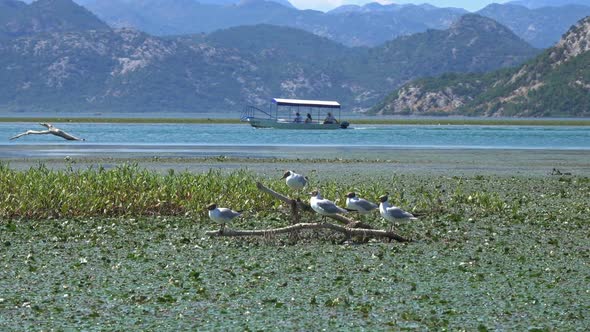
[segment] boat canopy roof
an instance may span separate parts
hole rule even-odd
[[[302,106],[322,108],[339,108],[342,106],[338,102],[334,101],[307,100],[287,99],[277,98],[273,98],[271,101],[279,106]]]

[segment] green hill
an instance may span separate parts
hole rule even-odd
[[[577,22],[590,14],[590,2],[585,5],[563,5],[560,7],[543,7],[530,9],[519,5],[503,4],[492,4],[477,12],[480,15],[488,17],[506,26],[519,36],[535,47],[540,48],[547,48],[553,46],[570,27]]]
[[[0,90],[0,109],[25,111],[30,110],[95,111],[222,112],[238,110],[247,103],[265,107],[270,97],[286,97],[308,99],[337,99],[349,110],[361,111],[367,109],[402,84],[419,77],[437,75],[449,70],[462,72],[481,71],[519,64],[538,52],[502,26],[488,19],[469,14],[447,31],[430,30],[415,36],[404,37],[378,48],[349,48],[331,40],[297,29],[264,25],[240,27],[219,31],[212,34],[161,38],[132,30],[86,30],[78,32],[44,32],[12,38],[0,44],[0,75],[4,78]]]
[[[110,27],[85,8],[76,4],[70,0],[38,0],[29,5],[23,2],[14,0],[0,0],[0,37],[5,38],[10,38],[41,33],[67,32],[76,31],[99,30],[110,30]]]
[[[372,113],[383,114],[457,114],[495,116],[522,116],[585,117],[590,116],[590,35],[590,17],[584,19],[568,31],[557,45],[547,50],[534,59],[517,68],[484,74],[456,75],[452,74],[430,79],[422,79],[409,83],[391,94],[371,110]]]

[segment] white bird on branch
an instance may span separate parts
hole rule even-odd
[[[27,131],[14,136],[9,139],[14,140],[27,135],[35,135],[52,134],[58,136],[67,140],[84,141],[86,140],[72,135],[48,123],[40,123],[40,125],[45,126],[47,130],[38,131],[32,130],[27,130]]]
[[[379,207],[378,205],[365,199],[358,197],[355,192],[349,192],[347,195],[346,204],[346,208],[351,211],[355,211],[361,214],[367,214]]]
[[[414,215],[410,213],[405,211],[398,207],[390,205],[388,201],[388,194],[379,197],[380,202],[381,202],[379,207],[381,216],[387,221],[391,222],[391,226],[390,230],[393,230],[394,224],[396,221],[403,220],[418,220]]]
[[[216,204],[214,203],[207,206],[208,214],[210,219],[218,223],[221,227],[219,233],[221,234],[225,228],[226,224],[230,222],[234,218],[241,216],[241,213],[232,210],[228,208],[218,208]]]
[[[346,214],[348,211],[338,206],[330,200],[324,199],[321,195],[317,189],[311,193],[310,204],[311,208],[319,214],[323,216],[324,219],[327,216],[333,216],[339,214]]]

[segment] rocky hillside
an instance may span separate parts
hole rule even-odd
[[[110,30],[110,27],[85,8],[75,4],[70,0],[38,0],[29,5],[17,0],[0,0],[0,38],[10,38],[40,33],[55,32],[99,30]]]
[[[238,110],[245,104],[265,105],[269,98],[275,96],[316,99],[338,99],[350,110],[366,110],[392,90],[411,79],[440,74],[446,70],[465,71],[481,71],[520,63],[537,52],[504,27],[486,18],[469,15],[447,31],[432,30],[414,37],[405,37],[379,48],[351,48],[297,29],[263,25],[226,29],[213,34],[163,38],[128,29],[109,30],[104,29],[75,32],[46,32],[13,38],[0,43],[0,75],[4,78],[0,90],[0,108],[14,110],[133,111],[217,111]]]
[[[576,22],[590,14],[590,1],[589,6],[577,5],[567,5],[559,7],[545,7],[530,9],[519,5],[503,4],[492,4],[477,12],[479,14],[491,18],[509,28],[515,33],[535,47],[540,48],[548,48],[555,44],[570,27]]]
[[[181,0],[77,0],[113,27],[131,27],[157,36],[203,33],[208,33],[221,29],[246,25],[269,24],[297,28],[328,38],[348,46],[374,46],[402,35],[406,35],[431,29],[446,29],[467,11],[454,8],[443,8],[409,5],[385,5],[373,4],[370,11],[332,14],[311,10],[298,10],[281,1],[250,0],[246,1],[235,1],[231,4],[220,5],[209,1]]]
[[[551,7],[557,7],[569,5],[581,5],[590,6],[590,1],[586,0],[516,0],[508,2],[508,4],[520,5],[523,6],[534,9],[534,8]]]
[[[382,5],[376,2],[363,5],[344,5],[326,13],[309,10],[298,10],[282,0],[201,0],[75,0],[88,8],[113,27],[132,27],[154,35],[172,35],[202,33],[243,25],[268,24],[298,28],[336,41],[349,46],[376,46],[400,36],[421,32],[431,29],[446,29],[462,15],[467,14],[466,10],[455,8],[439,8],[426,4],[418,5],[398,4]],[[520,37],[535,47],[546,48],[556,43],[569,27],[582,18],[590,14],[590,3],[586,0],[531,0],[519,6],[508,4],[493,4],[476,13],[491,18],[508,27]],[[575,6],[565,6],[577,1],[581,5]],[[549,3],[553,8],[545,8]],[[531,4],[532,8],[524,7]]]
[[[375,114],[462,114],[492,116],[590,116],[590,51],[590,17],[584,19],[569,30],[557,44],[536,58],[517,68],[478,75],[444,75],[435,79],[424,79],[409,83],[396,91],[371,110]]]
[[[494,69],[512,66],[525,61],[539,52],[529,46],[523,47],[526,43],[507,28],[490,19],[474,14],[467,14],[462,17],[447,30],[430,30],[426,32],[398,38],[370,51],[370,67],[374,68],[374,73],[386,69],[391,76],[395,72],[399,83],[404,83],[412,77],[438,75],[449,72],[484,72]]]

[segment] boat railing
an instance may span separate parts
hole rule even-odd
[[[245,106],[242,111],[240,118],[240,121],[244,122],[254,118],[266,118],[264,119],[272,118],[272,115],[269,113],[254,106]]]

